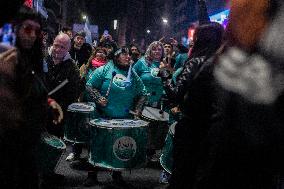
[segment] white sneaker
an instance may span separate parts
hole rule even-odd
[[[75,154],[74,153],[70,153],[66,158],[66,161],[73,161],[77,158],[75,158]]]
[[[159,183],[164,184],[168,184],[169,182],[170,177],[171,175],[164,170],[163,170],[160,175],[159,182]]]

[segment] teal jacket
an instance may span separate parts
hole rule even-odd
[[[150,64],[149,64],[145,61],[145,57],[141,57],[134,66],[134,69],[143,82],[149,95],[148,100],[149,105],[151,105],[160,101],[161,97],[164,93],[162,82],[161,78],[157,76],[159,69],[160,62],[153,62]]]
[[[176,70],[181,67],[183,67],[183,66],[185,62],[188,58],[188,54],[186,53],[179,53],[181,54],[177,54],[175,58],[176,60],[176,64],[175,62],[174,69]]]
[[[120,69],[111,61],[105,65],[96,69],[91,75],[90,79],[87,81],[86,85],[92,88],[97,90],[101,96],[105,96],[110,85],[111,80],[113,79],[111,86],[110,91],[108,98],[108,102],[106,107],[100,107],[104,116],[114,118],[126,118],[130,116],[129,111],[130,110],[134,109],[136,100],[142,96],[146,96],[147,93],[142,81],[141,80],[133,69],[131,71],[131,76],[130,83],[126,82],[128,71]],[[114,77],[112,75],[113,71],[117,73]]]

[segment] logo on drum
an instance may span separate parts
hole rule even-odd
[[[136,153],[137,147],[135,140],[131,137],[125,136],[124,137],[118,138],[115,142],[113,146],[113,152],[118,159],[122,161],[127,161],[134,157]]]

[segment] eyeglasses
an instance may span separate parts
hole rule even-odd
[[[22,27],[25,33],[27,34],[31,34],[32,32],[33,31],[34,31],[36,36],[40,36],[41,35],[41,31],[40,28],[32,25],[23,25]]]
[[[101,51],[97,52],[96,51],[96,55],[102,56],[106,56],[107,55],[103,52],[99,52]]]

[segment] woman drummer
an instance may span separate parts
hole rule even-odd
[[[133,111],[134,116],[139,116],[141,112],[143,104],[146,98],[146,92],[144,84],[133,69],[131,69],[131,63],[128,48],[121,48],[115,52],[114,62],[110,61],[105,65],[97,69],[93,72],[91,77],[88,81],[86,85],[86,89],[90,96],[97,105],[100,116],[106,118],[118,118],[122,119],[127,118],[131,118],[132,115],[128,112]],[[97,175],[98,168],[96,166],[92,171],[88,173],[88,177],[84,184],[86,186],[90,186],[98,184]],[[117,171],[113,171],[112,178],[116,181],[122,181],[121,172]]]
[[[91,56],[88,61],[87,65],[86,66],[83,64],[80,69],[80,75],[82,79],[83,77],[83,82],[85,82],[85,83],[90,79],[92,74],[94,70],[104,65],[108,62],[107,55],[107,51],[104,49],[106,48],[98,47],[93,51],[93,52]],[[83,144],[76,143],[72,145],[72,152],[66,157],[66,161],[70,161],[72,162],[71,165],[73,164],[74,165],[76,164],[76,160],[80,160],[80,156],[82,152],[83,146]],[[81,95],[79,99],[80,102],[88,102],[92,101],[86,91],[84,91]]]
[[[153,41],[149,46],[146,51],[145,56],[144,56],[138,60],[136,64],[134,65],[134,69],[143,82],[145,86],[148,93],[148,100],[146,104],[146,106],[148,106],[159,109],[159,107],[158,107],[161,102],[162,96],[164,92],[161,78],[157,76],[159,69],[160,63],[163,59],[164,55],[164,50],[163,45],[162,43],[158,41]],[[147,155],[148,155],[150,160],[153,161],[157,161],[158,159],[157,157],[156,159],[155,151],[160,149],[160,144],[157,143],[163,143],[165,138],[166,133],[168,129],[168,128],[165,127],[165,131],[160,131],[160,136],[154,137],[159,138],[160,142],[158,142],[154,144],[151,139],[151,131],[149,132],[150,144],[147,151]],[[164,138],[163,136],[162,132],[163,134],[164,132]]]
[[[94,49],[92,54],[88,61],[88,62],[85,67],[82,68],[81,73],[80,73],[83,78],[84,76],[87,82],[89,78],[90,80],[91,73],[96,69],[104,65],[108,62],[107,56],[107,52],[104,48],[100,47],[98,47]]]
[[[160,62],[162,61],[164,54],[163,46],[161,42],[157,41],[155,41],[151,43],[147,49],[144,57],[140,58],[134,66],[134,69],[143,82],[149,95],[147,105],[151,106],[152,107],[157,107],[163,93],[163,88],[161,78],[157,76],[159,70]]]

